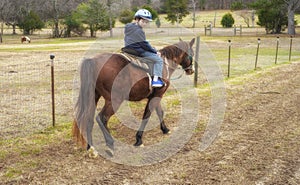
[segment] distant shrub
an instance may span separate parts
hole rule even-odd
[[[234,22],[235,22],[233,17],[231,13],[228,13],[226,14],[222,17],[221,24],[223,27],[229,28],[233,26]]]

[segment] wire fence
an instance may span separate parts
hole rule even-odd
[[[28,52],[1,52],[0,59],[0,92],[2,96],[0,100],[0,138],[9,138],[29,134],[27,133],[38,132],[52,125],[51,92],[51,64],[48,52],[39,51],[34,53]],[[206,83],[205,75],[201,73],[201,63],[208,63],[212,60],[216,60],[222,71],[224,78],[228,75],[229,45],[231,47],[230,60],[231,68],[230,77],[239,76],[254,70],[258,43],[256,37],[246,38],[241,38],[231,37],[230,45],[227,38],[215,40],[205,36],[204,41],[201,41],[200,46],[199,64],[198,84]],[[54,70],[56,122],[58,124],[71,122],[73,117],[74,93],[74,78],[78,71],[78,64],[82,58],[82,52],[59,52],[54,61]],[[262,68],[266,68],[275,64],[275,58],[277,42],[276,37],[261,38],[257,59],[257,69]],[[291,41],[289,37],[279,38],[277,64],[283,63],[291,61],[300,61],[300,48],[298,38],[292,38],[292,48],[290,49]],[[211,52],[211,57],[206,57],[202,47],[208,47],[207,52]],[[103,42],[99,47],[107,48],[107,43]]]
[[[0,112],[0,138],[9,138],[17,136],[25,135],[29,133],[38,132],[52,125],[51,93],[50,60],[38,61],[33,59],[33,63],[25,59],[25,61],[20,60],[14,63],[8,61],[5,64],[1,63],[0,74],[0,92],[2,96],[0,100],[1,107]],[[72,95],[74,71],[77,71],[78,62],[62,61],[55,64],[55,102],[57,121],[61,123],[71,121],[73,112],[72,110],[73,100]],[[25,56],[18,56],[24,59]]]
[[[179,26],[169,27],[162,27],[158,28],[152,24],[150,27],[144,29],[147,35],[160,36],[185,36],[193,34],[195,35],[226,36],[247,36],[262,35],[266,34],[265,29],[261,27],[243,27],[241,30],[237,31],[240,28],[233,27],[231,28],[213,27],[208,31],[206,31],[206,27],[195,27],[197,28]],[[44,29],[42,30],[38,30],[34,32],[34,36],[40,38],[53,38],[53,29]],[[117,27],[112,29],[113,37],[124,37],[124,27]],[[97,37],[101,37],[103,38],[110,37],[110,31],[97,31],[96,34]],[[4,33],[9,39],[10,37],[14,38],[13,31],[11,28],[4,29]],[[23,35],[22,30],[16,28],[16,33],[19,35]],[[89,37],[90,35],[89,30],[85,30],[87,31],[81,36]],[[298,27],[296,31],[300,31]],[[78,36],[77,34],[73,36]]]

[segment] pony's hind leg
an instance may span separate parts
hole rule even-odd
[[[105,116],[100,113],[96,118],[96,120],[104,136],[105,141],[107,146],[108,146],[109,150],[107,152],[108,154],[113,155],[114,147],[114,141],[111,135],[108,130],[106,125],[108,121],[108,120]]]
[[[97,157],[98,155],[97,151],[94,149],[93,144],[92,137],[92,133],[94,122],[94,116],[92,116],[88,122],[87,131],[86,129],[87,133],[87,151],[89,151],[89,155],[93,157]],[[95,92],[95,103],[96,107],[99,100],[101,97],[101,96],[96,90]]]
[[[117,109],[121,103],[113,107],[111,102],[109,101],[105,101],[105,104],[101,111],[96,118],[96,120],[104,136],[104,138],[108,147],[107,153],[112,156],[113,155],[114,147],[114,140],[109,131],[107,125],[110,118],[114,113],[117,110],[114,110],[114,108]]]

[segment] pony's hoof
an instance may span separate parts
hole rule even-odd
[[[167,129],[165,130],[163,130],[163,134],[171,134],[171,130]]]
[[[115,156],[114,155],[114,145],[106,145],[106,148],[108,148],[104,151],[111,157]]]
[[[88,154],[89,158],[97,158],[99,155],[95,148],[93,146],[88,150]]]
[[[142,143],[135,143],[134,146],[138,148],[139,147],[144,147],[144,144]]]
[[[104,151],[111,157],[115,156],[114,155],[114,151],[112,149],[108,148]]]

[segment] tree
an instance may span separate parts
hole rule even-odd
[[[109,30],[110,28],[110,19],[107,11],[104,5],[97,0],[90,0],[86,3],[81,3],[77,8],[75,14],[79,22],[81,22],[88,25],[88,27],[90,31],[90,35],[91,37],[95,37],[96,35],[96,31],[101,30]],[[112,26],[113,24],[114,26],[115,22],[113,19]]]
[[[257,0],[256,2],[251,4],[250,6],[255,9],[258,16],[258,20],[257,24],[265,27],[267,33],[281,33],[281,32],[288,24],[288,19],[286,13],[286,11],[285,2],[281,0]]]
[[[44,27],[44,23],[35,12],[31,11],[23,18],[25,19],[19,20],[18,25],[22,30],[23,28],[23,34],[28,35],[33,33],[33,31],[41,29]]]
[[[200,10],[204,10],[205,9],[206,1],[207,0],[198,0],[199,2],[199,6]]]
[[[236,1],[232,3],[231,4],[231,8],[230,6],[231,11],[241,10],[245,8],[246,8],[244,4],[240,1]]]
[[[188,3],[188,0],[166,0],[164,5],[166,9],[167,17],[165,18],[173,24],[176,22],[177,24],[182,22],[184,17],[189,14],[188,7],[187,8]]]
[[[244,20],[244,21],[247,25],[247,27],[250,27],[250,23],[252,23],[252,27],[254,27],[255,18],[255,14],[254,10],[249,10],[245,9],[243,10],[235,11],[235,14],[241,16]]]
[[[20,19],[23,15],[22,16],[23,12],[20,10],[27,10],[28,13],[30,10],[28,5],[25,4],[30,4],[23,1],[13,0],[1,0],[0,3],[0,21],[2,21],[2,26],[4,22],[7,26],[12,26],[13,30],[12,34],[16,34],[16,30],[18,19]]]
[[[79,36],[83,36],[81,35],[83,34],[85,30],[83,26],[76,18],[73,12],[71,15],[66,17],[63,23],[67,26],[66,33],[65,32],[65,37],[71,37],[71,32],[73,32],[79,35]]]
[[[71,15],[71,12],[75,10],[78,5],[85,0],[24,0],[27,1],[33,1],[33,3],[32,8],[40,15],[43,20],[47,20],[52,26],[53,24],[53,37],[56,38],[61,37],[62,33],[62,30],[60,30],[61,20],[65,19],[66,17]]]
[[[122,11],[119,17],[119,21],[124,24],[126,24],[132,22],[134,16],[134,12],[130,10],[126,9],[127,10]]]
[[[296,33],[295,28],[295,20],[294,18],[296,9],[300,7],[300,0],[284,0],[284,1],[286,4],[288,8],[288,34],[293,35],[297,34]]]
[[[233,26],[234,22],[235,22],[233,17],[231,13],[228,13],[226,14],[222,17],[221,24],[223,27],[229,28]]]

